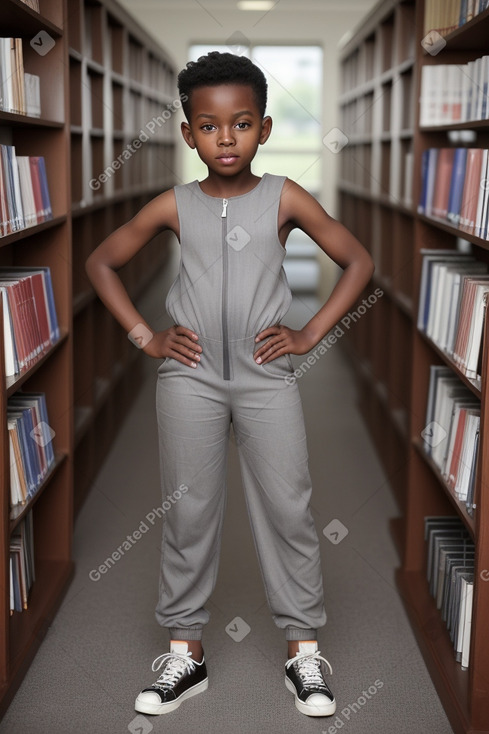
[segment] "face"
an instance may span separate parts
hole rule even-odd
[[[191,148],[196,149],[201,160],[208,166],[209,170],[222,176],[232,176],[248,168],[255,155],[259,144],[263,144],[269,136],[272,122],[270,117],[262,118],[255,100],[252,88],[246,85],[225,84],[198,88],[192,92],[191,103],[191,116],[190,123],[182,122],[182,133],[187,143]]]

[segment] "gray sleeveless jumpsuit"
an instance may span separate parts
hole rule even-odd
[[[239,454],[246,504],[272,618],[288,640],[316,639],[316,629],[326,623],[318,538],[309,507],[311,488],[302,407],[296,381],[284,379],[294,371],[288,354],[262,366],[254,362],[253,353],[263,344],[254,342],[257,333],[280,322],[290,306],[291,294],[282,265],[286,253],[278,238],[277,224],[280,195],[286,178],[265,174],[253,191],[224,200],[204,194],[197,181],[174,187],[180,225],[181,260],[179,273],[168,294],[165,308],[175,324],[193,329],[203,350],[196,369],[168,357],[158,366],[156,392],[160,467],[163,497],[171,507],[163,517],[161,568],[156,620],[169,629],[171,639],[199,640],[211,613],[204,607],[214,588],[218,570],[222,527],[226,502],[226,466],[231,421]]]

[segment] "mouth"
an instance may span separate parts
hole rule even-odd
[[[220,160],[222,163],[229,164],[234,162],[240,157],[234,154],[227,154],[225,155],[221,155],[217,157],[217,160]]]

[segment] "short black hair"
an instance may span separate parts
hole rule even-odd
[[[196,62],[190,60],[183,69],[179,72],[177,82],[183,109],[188,121],[190,120],[191,108],[191,97],[194,89],[206,86],[216,86],[222,84],[236,84],[247,85],[252,88],[258,108],[262,117],[265,115],[267,100],[267,81],[262,71],[246,57],[226,52],[211,51],[206,56],[200,56]]]

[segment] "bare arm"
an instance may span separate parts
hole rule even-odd
[[[98,296],[124,329],[133,336],[147,355],[158,358],[173,357],[193,367],[196,352],[201,352],[201,347],[195,343],[199,337],[186,327],[175,326],[163,331],[157,332],[149,326],[135,307],[116,271],[124,265],[160,231],[169,228],[179,235],[179,225],[174,191],[170,190],[156,197],[145,206],[128,222],[109,235],[88,257],[85,266],[87,274]]]
[[[285,327],[271,327],[257,335],[257,342],[270,336],[269,341],[255,353],[264,363],[285,353],[304,354],[314,347],[344,315],[356,301],[369,281],[374,271],[374,263],[369,253],[352,233],[338,221],[329,216],[317,201],[306,190],[288,179],[282,193],[279,215],[279,227],[289,222],[302,230],[312,238],[325,253],[344,270],[328,299],[322,307],[299,332]]]

